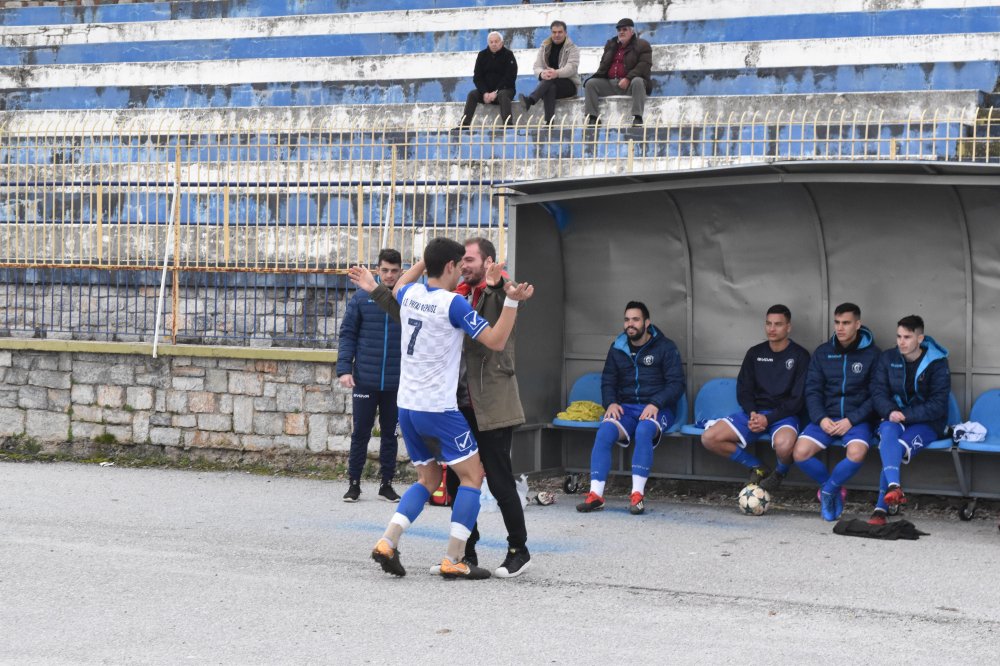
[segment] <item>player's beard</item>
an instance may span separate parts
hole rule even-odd
[[[638,329],[630,327],[625,331],[627,336],[631,342],[635,342],[641,339],[645,335],[647,330],[645,326]],[[635,330],[637,331],[634,335],[628,332],[631,330]]]

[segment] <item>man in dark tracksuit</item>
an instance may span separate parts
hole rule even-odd
[[[479,52],[475,65],[473,80],[476,87],[468,94],[463,114],[462,128],[470,126],[478,104],[499,104],[501,124],[510,123],[518,68],[516,59],[513,53],[503,45],[503,37],[497,32],[491,32],[488,36],[488,47]]]
[[[807,350],[790,339],[791,313],[787,306],[777,304],[768,309],[765,320],[766,341],[750,348],[746,354],[737,379],[737,399],[742,410],[721,418],[702,434],[702,443],[708,450],[742,464],[751,470],[750,482],[758,484],[766,491],[772,492],[780,486],[792,463],[792,451],[800,429],[799,415],[804,406],[804,388],[810,357]],[[769,435],[778,460],[775,470],[771,472],[752,452],[752,444],[763,434]]]
[[[868,522],[874,525],[885,525],[888,508],[907,503],[900,482],[900,465],[909,462],[927,444],[943,437],[948,413],[948,405],[951,388],[947,350],[929,336],[925,336],[923,318],[909,314],[897,323],[897,346],[884,352],[876,369],[871,389],[875,412],[883,419],[878,428],[880,440],[879,448],[883,469],[880,480],[880,491],[875,511]]]
[[[372,300],[368,293],[359,289],[348,305],[341,325],[336,370],[341,387],[352,389],[353,423],[349,461],[349,487],[343,498],[346,503],[358,501],[361,491],[360,482],[377,409],[381,436],[380,459],[381,484],[378,494],[381,499],[397,503],[400,498],[391,485],[395,473],[398,442],[396,433],[398,416],[396,401],[400,367],[400,330],[398,316],[394,319]],[[381,282],[391,289],[399,278],[401,270],[401,257],[398,251],[384,248],[378,255],[378,271]]]
[[[806,381],[805,396],[810,421],[796,442],[793,457],[799,468],[819,484],[822,517],[828,521],[836,521],[843,512],[844,497],[843,486],[861,467],[873,436],[872,425],[874,414],[870,392],[870,383],[880,355],[871,331],[861,324],[860,308],[852,303],[844,303],[835,308],[834,319],[835,334],[829,341],[819,346],[812,355]],[[846,456],[831,472],[814,456],[831,445],[846,446]]]
[[[651,323],[647,306],[635,300],[625,305],[624,332],[617,337],[608,352],[602,376],[602,402],[606,409],[603,423],[598,427],[592,452],[590,491],[585,500],[576,507],[578,511],[586,513],[603,509],[605,503],[603,495],[607,477],[610,470],[612,445],[628,446],[631,440],[636,441],[632,461],[633,489],[630,498],[630,513],[637,515],[644,513],[644,492],[653,460],[653,451],[661,436],[677,420],[676,404],[686,390],[683,366],[677,346]]]

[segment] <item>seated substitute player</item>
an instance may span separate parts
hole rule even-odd
[[[653,460],[653,451],[662,433],[674,422],[676,403],[685,391],[685,380],[680,354],[675,344],[651,323],[648,308],[642,302],[632,301],[625,306],[624,332],[617,337],[609,350],[602,375],[602,401],[606,409],[603,422],[597,431],[592,452],[590,490],[584,502],[577,505],[578,512],[591,512],[604,508],[603,492],[611,464],[612,446],[616,443],[624,447],[634,438],[635,444],[632,461],[633,488],[630,499],[630,513],[637,515],[644,513],[644,491]]]
[[[533,295],[533,286],[526,284],[505,283],[504,290],[507,295],[502,313],[493,328],[475,312],[464,298],[454,292],[460,279],[464,246],[450,239],[434,238],[424,249],[424,261],[416,263],[401,279],[393,291],[401,307],[401,374],[397,399],[400,427],[409,456],[417,471],[418,481],[403,494],[397,509],[370,556],[388,573],[401,577],[406,574],[399,558],[399,541],[403,533],[419,515],[433,492],[441,484],[442,470],[437,460],[445,462],[458,474],[461,484],[454,499],[449,543],[439,571],[446,578],[482,579],[491,576],[489,571],[462,561],[466,543],[479,514],[482,471],[477,444],[468,423],[458,410],[456,399],[459,370],[464,335],[468,335],[493,350],[502,351],[514,326],[517,304]],[[367,269],[352,267],[349,272],[352,281],[359,285],[372,278]],[[427,286],[414,281],[426,266],[428,277]]]
[[[750,482],[772,493],[780,486],[792,463],[792,451],[799,433],[799,414],[803,407],[804,384],[810,358],[808,351],[790,339],[791,313],[787,306],[779,304],[767,309],[764,328],[767,340],[750,348],[745,355],[737,380],[737,399],[742,410],[719,420],[703,433],[701,440],[706,449],[751,468]],[[778,462],[774,471],[770,472],[759,459],[745,449],[763,433],[769,434]]]
[[[932,338],[924,334],[924,321],[919,315],[910,315],[898,320],[896,334],[897,346],[884,352],[876,369],[871,388],[875,412],[883,419],[878,428],[880,440],[879,448],[883,469],[880,480],[880,490],[876,508],[868,522],[874,525],[885,525],[888,508],[907,503],[900,482],[900,465],[909,462],[926,444],[942,437],[946,424],[951,386],[947,351]]]
[[[871,331],[861,323],[860,308],[852,303],[842,303],[834,311],[834,336],[816,349],[812,356],[806,380],[805,400],[811,422],[805,428],[795,444],[792,456],[799,468],[819,484],[822,517],[828,521],[837,520],[842,513],[845,496],[844,485],[861,467],[871,441],[873,412],[869,385],[880,355]],[[824,464],[814,456],[834,443],[846,446],[846,456],[830,473]]]

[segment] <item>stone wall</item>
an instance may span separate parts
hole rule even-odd
[[[110,444],[150,444],[170,448],[262,452],[304,451],[318,454],[348,450],[351,425],[349,393],[337,385],[333,365],[327,362],[169,356],[154,359],[147,355],[101,353],[0,350],[0,437],[23,435],[45,446],[90,440]]]

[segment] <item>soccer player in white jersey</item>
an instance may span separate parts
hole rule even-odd
[[[464,298],[454,293],[460,279],[464,246],[450,239],[434,238],[425,248],[423,261],[416,263],[397,283],[394,293],[401,306],[401,375],[397,398],[400,426],[409,456],[417,471],[419,481],[403,493],[396,512],[370,555],[386,572],[398,576],[406,575],[399,558],[399,542],[403,533],[419,515],[433,491],[439,487],[443,475],[438,461],[447,463],[461,481],[452,507],[450,536],[446,554],[440,564],[440,574],[447,578],[483,579],[491,576],[488,570],[462,561],[466,543],[477,520],[480,504],[481,468],[476,441],[467,422],[458,409],[456,396],[464,334],[495,350],[503,350],[514,325],[518,303],[531,297],[534,288],[526,283],[505,283],[506,297],[502,314],[493,328],[475,312]],[[352,281],[363,288],[372,277],[366,268],[353,267],[348,271]],[[414,282],[427,268],[427,286]]]

